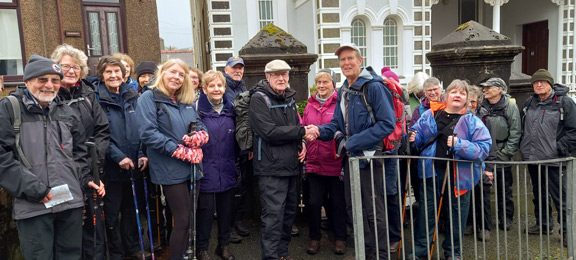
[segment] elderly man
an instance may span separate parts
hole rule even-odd
[[[226,79],[226,90],[225,94],[226,94],[229,100],[234,101],[237,95],[247,90],[243,80],[244,68],[245,64],[242,58],[237,56],[233,56],[228,59],[226,65],[224,69],[224,75]]]
[[[525,101],[523,111],[523,132],[520,144],[520,150],[523,161],[532,161],[568,157],[576,147],[576,106],[573,100],[565,95],[570,91],[565,85],[555,84],[552,76],[546,69],[538,69],[531,78],[534,94]],[[536,224],[528,228],[528,234],[547,234],[553,229],[552,208],[550,204],[546,204],[549,195],[557,209],[563,209],[558,215],[558,222],[562,219],[564,224],[562,228],[564,245],[567,246],[566,233],[566,206],[565,202],[566,174],[559,171],[565,171],[564,166],[561,170],[558,164],[549,165],[528,165],[528,170],[530,174],[533,187],[534,200],[533,199]],[[562,180],[560,187],[560,176]]]
[[[306,133],[305,128],[301,126],[294,98],[296,92],[289,87],[289,73],[291,68],[284,60],[273,60],[265,66],[265,79],[258,82],[251,97],[249,119],[254,135],[253,153],[257,156],[254,160],[254,175],[258,177],[258,184],[262,209],[262,238],[261,242],[262,250],[262,259],[292,259],[288,254],[288,246],[291,239],[291,229],[297,213],[297,188],[299,175],[306,152],[306,147],[303,138]]]
[[[353,44],[344,44],[336,50],[335,54],[339,59],[341,69],[346,79],[339,94],[336,107],[332,121],[328,124],[320,126],[306,126],[307,130],[312,130],[313,134],[307,136],[308,140],[317,137],[321,140],[330,140],[340,133],[344,133],[344,143],[348,156],[363,156],[382,155],[382,139],[386,137],[393,132],[395,125],[395,118],[391,92],[383,84],[382,78],[378,76],[371,67],[361,68],[363,59],[357,46]],[[364,232],[367,259],[374,259],[378,250],[379,259],[387,259],[387,228],[384,207],[384,191],[382,185],[376,185],[383,182],[382,174],[374,174],[372,177],[370,163],[362,159],[360,166],[361,195],[362,199]],[[350,178],[350,168],[347,159],[344,159],[345,179],[345,193],[347,201],[351,201]],[[375,124],[371,119],[362,99],[362,93],[366,93],[366,100],[372,106],[375,119]],[[382,161],[374,160],[372,169],[374,173],[382,172]],[[387,181],[386,192],[390,192],[388,177],[389,169],[386,169]],[[371,181],[375,183],[375,196],[372,198],[372,188]],[[371,207],[373,198],[375,207]],[[376,215],[376,223],[374,223],[374,215]],[[392,163],[387,165],[396,165]],[[367,88],[366,92],[363,88]]]
[[[22,254],[27,259],[80,259],[82,252],[82,216],[83,200],[82,189],[95,188],[100,196],[105,196],[104,185],[97,186],[92,180],[86,159],[87,153],[83,127],[76,113],[57,97],[63,76],[62,69],[51,60],[37,55],[32,55],[24,72],[25,88],[20,87],[7,98],[1,99],[0,105],[0,185],[14,197],[14,218],[17,224]]]

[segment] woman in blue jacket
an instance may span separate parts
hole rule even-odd
[[[234,189],[237,177],[235,145],[235,115],[232,101],[224,94],[226,90],[226,80],[221,72],[211,70],[204,74],[202,80],[202,91],[196,104],[199,117],[210,133],[210,139],[206,145],[202,147],[204,156],[203,163],[204,176],[200,185],[200,192],[198,200],[197,222],[196,224],[198,232],[197,255],[198,259],[207,259],[209,246],[209,242],[214,212],[218,215],[217,221],[218,229],[218,245],[215,253],[224,259],[235,259],[229,248],[231,227],[233,220],[233,209]]]
[[[474,163],[460,162],[456,164],[458,170],[454,171],[453,162],[441,160],[420,159],[418,163],[418,170],[419,176],[423,181],[415,230],[415,253],[418,258],[428,258],[430,246],[427,241],[432,243],[437,210],[446,210],[446,220],[445,239],[442,245],[446,259],[460,259],[461,253],[460,238],[463,234],[459,227],[465,227],[470,203],[470,190],[478,183],[485,164],[480,161],[485,160],[488,155],[492,142],[489,131],[478,117],[467,110],[467,103],[469,85],[463,80],[454,80],[446,90],[446,103],[438,107],[432,107],[422,114],[421,118],[410,128],[415,131],[409,138],[421,152],[421,156],[475,161]],[[445,197],[443,209],[437,209],[437,204],[440,200],[440,194]],[[444,181],[447,185],[442,189]],[[451,215],[447,211],[451,209]],[[448,168],[453,170],[448,172]],[[447,205],[450,200],[451,205]]]
[[[161,185],[174,217],[174,226],[170,238],[170,253],[171,259],[182,259],[187,248],[189,234],[191,206],[190,183],[192,176],[197,180],[202,177],[193,164],[201,163],[203,151],[199,148],[208,141],[208,137],[201,122],[199,122],[193,104],[195,97],[186,63],[178,59],[169,59],[156,72],[156,81],[152,87],[152,91],[145,91],[138,101],[138,114],[141,121],[140,138],[145,146],[150,163],[150,172],[152,183]],[[195,188],[194,193],[199,189]]]

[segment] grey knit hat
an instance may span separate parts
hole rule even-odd
[[[63,76],[62,70],[59,65],[54,62],[53,60],[43,57],[39,55],[32,55],[30,58],[28,63],[25,68],[23,80],[26,81],[43,75],[50,74],[55,74],[59,75],[62,80]]]

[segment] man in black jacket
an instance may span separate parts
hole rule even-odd
[[[261,242],[262,250],[262,259],[292,259],[288,255],[288,246],[291,239],[291,230],[297,211],[297,195],[298,175],[301,170],[301,162],[305,159],[306,148],[303,138],[307,131],[301,126],[294,98],[296,92],[288,85],[290,67],[284,60],[273,60],[265,66],[266,79],[259,82],[255,87],[257,91],[251,95],[249,121],[254,133],[254,175],[258,177],[258,184],[262,209],[262,238]]]

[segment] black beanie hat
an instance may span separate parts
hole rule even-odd
[[[58,74],[62,80],[63,76],[62,69],[55,62],[50,59],[48,59],[39,55],[32,55],[29,60],[25,68],[23,80],[26,81],[43,75],[50,74]]]
[[[143,61],[139,63],[136,68],[137,75],[136,80],[143,74],[150,73],[150,74],[154,74],[157,68],[156,64],[154,62],[150,61]]]
[[[532,75],[531,80],[532,85],[534,82],[541,81],[547,81],[552,87],[554,84],[554,80],[551,74],[545,69],[539,69]]]

